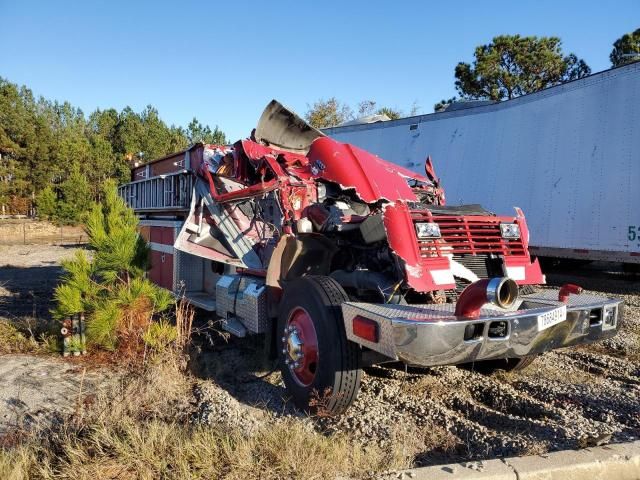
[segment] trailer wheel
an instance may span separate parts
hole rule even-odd
[[[310,276],[294,280],[286,287],[282,301],[277,326],[279,353],[279,363],[285,385],[296,406],[308,412],[335,415],[343,412],[354,402],[359,389],[361,374],[361,350],[358,345],[347,340],[340,305],[349,298],[340,285],[332,278],[321,276]]]

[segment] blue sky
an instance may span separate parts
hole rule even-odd
[[[155,105],[166,122],[185,126],[194,115],[203,122],[220,126],[232,140],[248,135],[269,99],[276,98],[303,114],[313,100],[334,96],[353,105],[364,99],[378,100],[379,104],[409,110],[415,101],[424,113],[430,113],[434,103],[455,93],[453,72],[457,61],[471,61],[474,48],[499,34],[514,34],[562,37],[565,52],[573,52],[586,60],[594,72],[608,68],[611,44],[620,35],[640,27],[640,0],[617,1],[453,2],[407,1],[403,2],[345,1],[306,2],[302,1],[225,2],[203,1],[18,1],[0,0],[0,75],[50,99],[67,100],[88,113],[97,107],[121,109],[128,104],[138,112],[148,104]]]

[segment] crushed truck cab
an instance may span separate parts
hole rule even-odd
[[[140,232],[152,247],[149,278],[216,316],[226,330],[237,336],[261,335],[279,361],[285,386],[297,405],[305,409],[321,408],[335,414],[345,410],[357,395],[363,365],[396,361],[423,366],[503,362],[502,368],[520,368],[544,351],[604,339],[616,334],[623,309],[620,301],[581,293],[581,288],[570,284],[559,290],[540,287],[545,281],[538,262],[529,256],[529,233],[523,212],[517,207],[513,215],[497,215],[477,205],[449,206],[430,158],[425,159],[425,176],[396,166],[357,147],[332,140],[274,100],[266,108],[251,136],[230,146],[197,144],[181,152],[132,168],[132,181],[120,188],[120,194],[140,217]]]

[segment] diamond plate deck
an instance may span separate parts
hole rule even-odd
[[[584,308],[600,304],[605,301],[613,299],[607,297],[588,293],[575,294],[568,297],[567,308]],[[543,289],[532,294],[521,296],[522,301],[545,303],[551,305],[562,305],[563,303],[558,300],[558,289]]]

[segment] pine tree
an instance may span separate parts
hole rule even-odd
[[[556,37],[543,37],[512,35],[500,35],[493,38],[491,43],[476,47],[473,64],[461,62],[455,67],[456,89],[462,98],[475,99],[485,99],[497,101],[513,98],[538,91],[548,87],[589,75],[591,70],[584,60],[580,59],[574,54],[565,55],[562,50],[562,41]]]
[[[621,66],[627,63],[631,63],[636,61],[640,61],[640,27],[634,31],[625,34],[616,40],[613,44],[613,48],[610,55],[610,59],[613,67]]]
[[[58,203],[57,213],[56,218],[63,223],[77,223],[81,221],[91,205],[91,188],[85,176],[81,174],[77,164],[72,164],[71,172],[67,179],[59,186],[62,194],[62,198]]]
[[[41,219],[45,219],[50,220],[56,216],[57,212],[57,196],[55,192],[51,186],[47,186],[37,195],[36,199],[36,203],[38,215]]]
[[[87,323],[87,340],[89,344],[112,350],[117,348],[132,352],[140,351],[143,338],[153,319],[173,305],[174,301],[171,293],[158,287],[145,278],[148,254],[148,246],[137,230],[138,221],[134,214],[117,195],[115,182],[109,180],[105,185],[102,204],[94,204],[88,216],[86,228],[90,246],[94,249],[92,261],[88,259],[84,252],[78,252],[74,258],[63,263],[64,273],[62,283],[57,287],[54,296],[57,305],[53,311],[54,317],[61,320],[70,315],[84,312]]]

